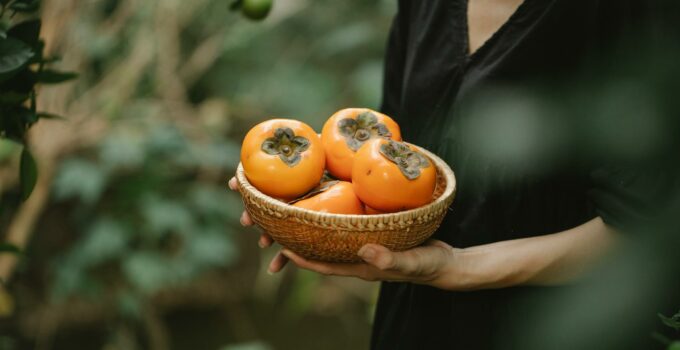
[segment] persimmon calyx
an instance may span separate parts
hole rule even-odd
[[[268,138],[262,143],[261,148],[262,151],[270,155],[278,155],[281,160],[290,167],[293,167],[299,163],[301,159],[301,153],[309,149],[310,143],[307,138],[300,136],[296,136],[291,128],[284,127],[275,129],[273,137]]]
[[[392,136],[385,124],[378,122],[378,118],[372,112],[366,111],[358,115],[356,119],[346,118],[340,120],[337,125],[340,134],[345,137],[346,143],[351,150],[356,152],[366,141],[374,137],[382,137],[389,138]]]
[[[380,153],[386,158],[397,165],[400,170],[405,177],[410,180],[414,180],[419,177],[422,169],[430,166],[430,162],[425,156],[418,152],[414,151],[404,143],[389,140],[388,142],[381,145],[380,148]]]

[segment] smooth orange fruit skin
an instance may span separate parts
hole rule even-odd
[[[384,214],[387,212],[380,211],[376,209],[372,208],[368,206],[365,206],[365,214],[368,215],[375,215]]]
[[[432,161],[428,167],[420,169],[420,176],[414,180],[410,180],[402,173],[397,165],[386,158],[380,152],[380,146],[388,141],[383,139],[374,139],[367,142],[356,152],[352,174],[352,181],[355,192],[359,198],[366,206],[382,212],[396,212],[420,207],[431,202],[436,182],[436,169]],[[408,145],[412,150],[416,151],[415,147]]]
[[[341,120],[347,118],[356,119],[357,116],[364,112],[372,112],[377,118],[379,123],[384,124],[391,133],[391,139],[397,141],[401,141],[401,134],[400,129],[397,123],[387,115],[365,108],[348,108],[338,111],[329,118],[322,129],[321,138],[326,154],[326,169],[335,177],[341,180],[351,181],[352,167],[355,152],[348,147],[345,137],[339,133],[337,124]]]
[[[270,196],[287,201],[299,197],[318,185],[324,172],[325,156],[321,142],[317,133],[308,125],[299,121],[288,119],[271,119],[255,126],[247,133],[243,141],[241,151],[241,162],[248,181],[260,191]],[[293,130],[296,136],[302,136],[309,140],[310,144],[308,149],[301,153],[301,161],[291,168],[276,155],[270,155],[261,150],[262,143],[268,138],[272,137],[276,128],[287,127]]]
[[[312,197],[300,201],[294,204],[294,206],[320,212],[340,214],[356,214],[360,215],[365,213],[363,204],[354,193],[353,186],[350,182],[340,181],[325,191]]]

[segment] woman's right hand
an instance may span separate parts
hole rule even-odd
[[[279,251],[269,264],[267,272],[271,274],[281,271],[288,261],[289,259],[286,257]],[[258,245],[262,248],[266,248],[272,246],[274,242],[272,238],[268,234],[263,232],[259,238]],[[242,226],[246,227],[254,225],[253,221],[249,214],[244,210],[240,217],[240,222]],[[229,188],[234,191],[238,191],[238,184],[236,178],[232,177],[229,181]]]

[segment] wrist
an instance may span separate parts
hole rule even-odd
[[[508,260],[502,252],[496,251],[496,247],[482,246],[476,246],[462,249],[453,249],[451,256],[447,264],[443,267],[438,284],[444,289],[458,291],[468,291],[484,289],[490,289],[506,287],[523,283],[523,271],[516,266],[516,259]]]

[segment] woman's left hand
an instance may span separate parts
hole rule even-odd
[[[421,284],[425,284],[440,288],[446,288],[446,281],[449,277],[450,269],[454,263],[457,250],[442,241],[430,240],[423,245],[403,252],[393,252],[383,246],[375,244],[366,244],[357,252],[364,262],[360,263],[332,263],[308,260],[285,248],[280,253],[299,267],[325,275],[346,276],[357,277],[369,281],[403,281]],[[273,261],[273,271],[279,271],[283,264]]]

